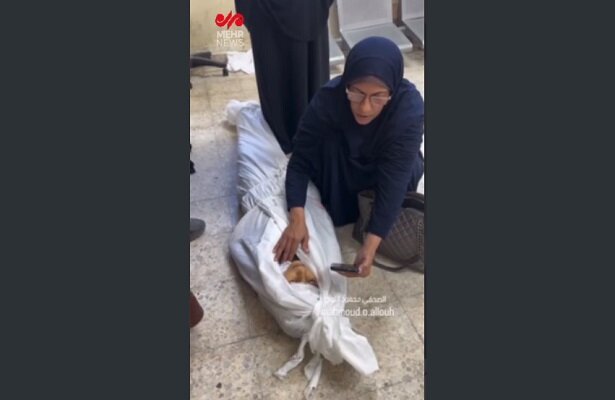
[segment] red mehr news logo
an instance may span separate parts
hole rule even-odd
[[[243,26],[244,20],[242,14],[238,13],[234,15],[231,10],[225,17],[223,14],[216,14],[215,22],[218,27],[222,27],[226,26],[226,30],[218,31],[217,34],[217,47],[228,47],[243,46],[243,37],[244,33],[243,30],[228,30],[234,24],[238,27]]]

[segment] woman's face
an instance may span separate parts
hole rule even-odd
[[[367,81],[350,84],[347,89],[347,96],[350,102],[351,110],[357,123],[361,125],[366,125],[373,121],[381,112],[390,99],[390,93],[388,88],[382,84]]]

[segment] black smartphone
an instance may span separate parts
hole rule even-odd
[[[331,263],[330,269],[334,271],[341,272],[358,273],[359,271],[358,267],[354,265],[350,264],[335,263]]]

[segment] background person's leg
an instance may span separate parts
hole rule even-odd
[[[257,85],[262,112],[266,120],[284,153],[289,153],[292,147],[287,127],[287,121],[294,99],[290,99],[288,94],[292,74],[289,62],[289,50],[285,45],[285,40],[281,33],[272,28],[254,27],[250,32]]]
[[[326,24],[321,31],[320,35],[312,41],[308,43],[308,72],[307,76],[308,82],[308,104],[311,99],[321,87],[330,80],[329,48],[328,27]]]
[[[325,26],[321,35],[313,41],[307,42],[292,40],[274,27],[260,27],[255,27],[250,31],[258,91],[263,114],[285,154],[292,152],[292,139],[297,129],[299,122],[311,99],[320,87],[329,80],[329,64],[327,27]]]
[[[284,47],[288,49],[290,67],[287,71],[291,74],[288,78],[289,85],[285,90],[286,106],[286,131],[291,143],[296,132],[301,118],[305,112],[312,98],[323,84],[329,81],[330,74],[329,57],[328,29],[326,24],[317,38],[308,42],[303,42],[287,39]]]

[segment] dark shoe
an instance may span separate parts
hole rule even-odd
[[[190,241],[192,241],[198,238],[204,233],[206,225],[204,221],[199,219],[191,218],[190,219]]]
[[[194,164],[191,159],[190,162],[190,174],[194,174],[196,171],[194,165]],[[190,143],[190,145],[190,154],[192,147]]]
[[[192,292],[190,290],[190,328],[192,328],[198,324],[202,319],[204,315],[204,312],[198,301]]]

